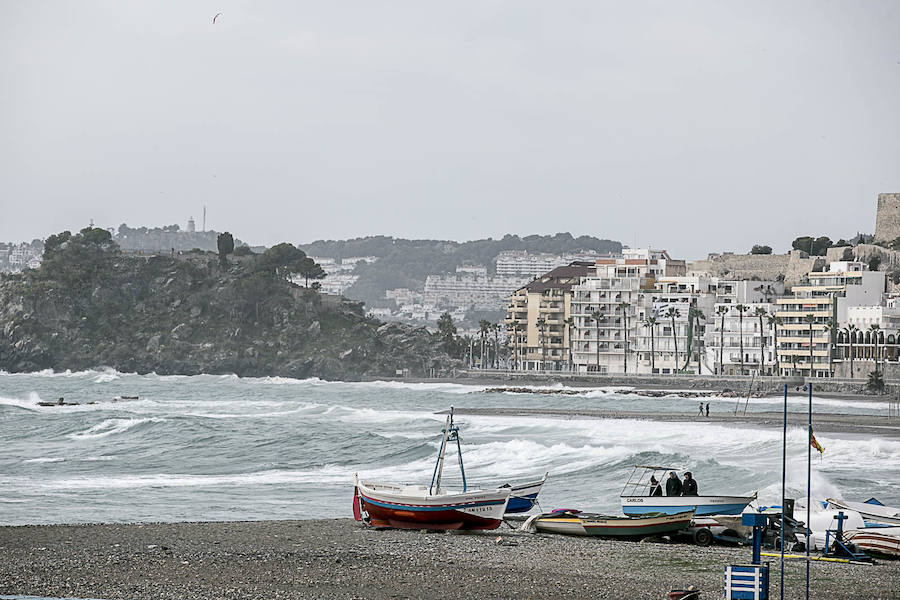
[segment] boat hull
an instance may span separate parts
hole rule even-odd
[[[359,482],[357,486],[356,499],[361,510],[367,513],[369,525],[410,529],[432,529],[439,530],[456,529],[485,530],[496,529],[501,524],[510,489],[431,495],[406,488],[389,484],[376,484]]]
[[[541,480],[515,485],[511,487],[510,497],[506,509],[506,513],[521,513],[529,511],[534,505],[538,495],[546,478],[546,474]]]
[[[679,514],[641,517],[616,517],[586,513],[572,514],[568,513],[544,515],[533,523],[538,531],[571,535],[636,538],[673,533],[687,528],[691,523],[694,511],[687,511]]]
[[[896,527],[890,527],[888,528],[873,528],[862,529],[850,532],[846,534],[845,539],[853,543],[861,550],[871,555],[895,559],[900,559],[900,528]]]
[[[830,508],[857,511],[866,522],[871,523],[882,524],[894,526],[900,526],[900,512],[895,508],[886,507],[882,505],[863,502],[853,502],[827,498]]]
[[[627,515],[645,515],[655,513],[662,513],[670,515],[689,511],[693,511],[695,516],[718,515],[738,515],[757,497],[753,495],[748,497],[728,496],[621,496],[621,502],[623,513]]]

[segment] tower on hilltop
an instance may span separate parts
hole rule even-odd
[[[188,219],[187,226],[187,232],[191,233],[195,232],[195,222],[192,216]]]
[[[875,236],[875,241],[892,241],[900,236],[900,193],[879,193],[877,200],[877,206]]]

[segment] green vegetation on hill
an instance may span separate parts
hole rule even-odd
[[[300,250],[283,243],[261,254],[233,255],[223,264],[214,253],[194,252],[178,256],[136,256],[123,254],[107,230],[87,228],[74,235],[64,232],[47,238],[42,267],[0,279],[0,370],[14,371],[82,369],[106,366],[129,372],[170,374],[227,373],[300,377],[355,378],[368,375],[392,375],[400,368],[421,374],[453,364],[441,347],[441,339],[422,329],[382,323],[365,317],[360,304],[324,296],[289,282],[290,275],[319,276],[318,266]]]
[[[495,268],[494,259],[500,252],[512,250],[526,250],[530,252],[560,254],[582,250],[596,251],[600,253],[621,252],[622,246],[620,242],[588,236],[573,237],[570,233],[559,233],[552,236],[531,235],[523,237],[508,234],[501,239],[487,239],[464,242],[437,240],[411,240],[380,236],[341,240],[316,241],[299,247],[312,256],[343,258],[358,256],[375,256],[380,259],[374,263],[358,265],[354,272],[360,279],[344,293],[349,297],[365,301],[369,306],[383,302],[385,290],[400,287],[421,290],[428,275],[454,272],[457,266],[468,264],[486,265],[491,273]]]

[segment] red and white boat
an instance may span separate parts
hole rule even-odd
[[[845,540],[852,542],[861,550],[873,556],[900,559],[900,527],[872,527],[851,531],[845,534]]]
[[[354,476],[354,518],[374,526],[414,529],[470,529],[485,530],[496,529],[501,523],[513,488],[508,487],[490,490],[467,490],[457,426],[453,424],[452,408],[444,427],[442,440],[431,484],[427,487],[365,481],[359,481],[358,477]],[[456,441],[463,487],[462,491],[442,490],[441,484],[447,441]]]
[[[431,495],[429,488],[360,481],[355,481],[354,517],[362,521],[364,513],[369,525],[376,526],[416,529],[495,529],[501,524],[510,493],[510,488],[490,491],[477,490],[461,492],[439,491]]]

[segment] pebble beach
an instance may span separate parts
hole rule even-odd
[[[724,565],[750,562],[750,549],[715,546],[703,548],[684,543],[638,542],[522,533],[505,524],[496,531],[464,533],[430,533],[400,530],[373,530],[349,519],[324,520],[149,524],[109,524],[0,527],[0,596],[36,596],[114,600],[159,599],[220,599],[369,598],[374,599],[429,598],[665,598],[668,591],[693,585],[702,590],[701,598],[721,598]],[[880,561],[873,566],[813,562],[811,598],[846,599],[892,599],[900,597],[900,562]],[[804,561],[787,561],[785,598],[803,598],[805,576]],[[778,597],[778,558],[772,562],[773,597]]]

